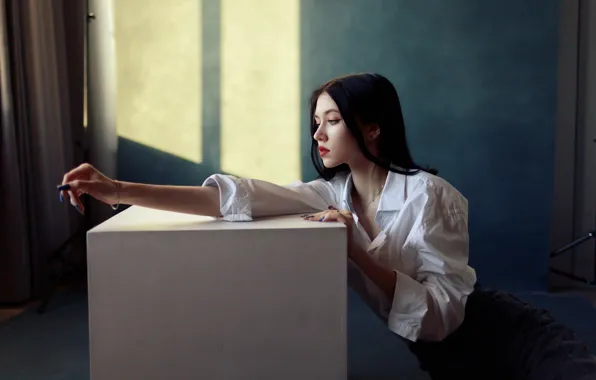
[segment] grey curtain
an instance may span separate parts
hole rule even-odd
[[[82,161],[82,149],[76,145],[84,136],[83,116],[84,104],[84,60],[85,2],[81,0],[0,0],[0,103],[2,111],[0,137],[1,158],[0,170],[0,303],[20,303],[40,295],[48,284],[44,281],[48,258],[69,239],[83,222],[83,218],[67,202],[60,203],[56,189],[65,172]]]

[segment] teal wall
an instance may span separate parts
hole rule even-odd
[[[470,217],[471,262],[478,271],[481,282],[506,288],[545,288],[548,260],[551,206],[553,193],[553,170],[556,100],[558,1],[552,0],[425,0],[325,1],[303,0],[302,5],[302,88],[307,99],[308,91],[328,78],[354,71],[376,71],[386,76],[395,84],[401,97],[410,145],[416,160],[421,164],[439,168],[439,174],[457,187],[469,199]],[[314,170],[305,166],[304,177],[314,177]],[[308,114],[306,105],[302,113],[306,126]],[[303,140],[304,147],[311,143],[306,133]]]
[[[415,158],[420,163],[438,168],[442,176],[453,184],[468,198],[470,210],[471,260],[483,283],[508,289],[545,289],[548,262],[550,218],[553,188],[554,135],[555,131],[558,0],[373,0],[329,0],[325,1],[301,0],[301,74],[303,142],[303,180],[310,180],[316,176],[309,159],[309,146],[307,102],[310,92],[323,81],[335,76],[358,71],[376,71],[388,77],[396,86],[401,97],[410,145]],[[199,184],[208,174],[219,171],[219,133],[218,0],[204,0],[204,45],[203,94],[206,112],[203,118],[205,163],[197,165],[123,139],[119,146],[119,176],[123,179],[157,183]]]

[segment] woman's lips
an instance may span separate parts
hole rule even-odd
[[[320,148],[318,149],[321,157],[325,156],[326,155],[330,152],[330,150],[322,147],[318,147]]]

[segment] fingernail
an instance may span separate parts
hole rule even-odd
[[[317,221],[322,222],[324,218],[324,217],[325,216],[322,217]]]
[[[60,191],[66,190],[70,190],[70,188],[71,188],[69,184],[65,184],[65,185],[58,186],[57,189]]]
[[[78,205],[74,205],[74,206],[78,212],[82,215],[84,215],[84,212],[80,209]]]

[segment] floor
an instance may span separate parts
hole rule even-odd
[[[82,293],[65,292],[54,298],[46,314],[38,315],[35,308],[25,310],[18,315],[0,324],[0,380],[89,380],[89,363],[87,313],[87,297]],[[429,376],[419,368],[418,364],[403,342],[385,329],[382,324],[353,293],[350,293],[350,307],[354,312],[349,313],[349,342],[358,342],[349,346],[349,378],[353,380],[382,380],[392,378],[397,374],[403,375],[409,380],[430,380]]]
[[[22,313],[25,309],[24,307],[6,307],[8,308],[4,308],[0,309],[0,324],[7,321],[12,318]],[[25,306],[28,307],[30,306]]]
[[[87,309],[87,298],[84,291],[61,291],[52,300],[46,313],[41,315],[36,312],[36,304],[31,304],[25,309],[10,308],[0,311],[0,380],[89,380],[89,363]],[[401,378],[411,380],[429,380],[429,376],[419,369],[417,362],[400,339],[396,339],[354,294],[350,292],[348,325],[349,341],[349,378],[353,380],[382,380],[392,378]],[[515,296],[550,311],[556,319],[574,329],[587,344],[592,352],[596,352],[596,308],[590,303],[596,300],[593,294],[579,296],[574,294],[527,293]]]
[[[0,325],[21,314],[25,312],[38,309],[41,303],[40,301],[33,301],[23,304],[25,305],[11,306],[4,306],[0,305]],[[62,297],[64,293],[71,293],[73,292],[66,287],[62,286],[57,289],[58,295],[60,297]]]

